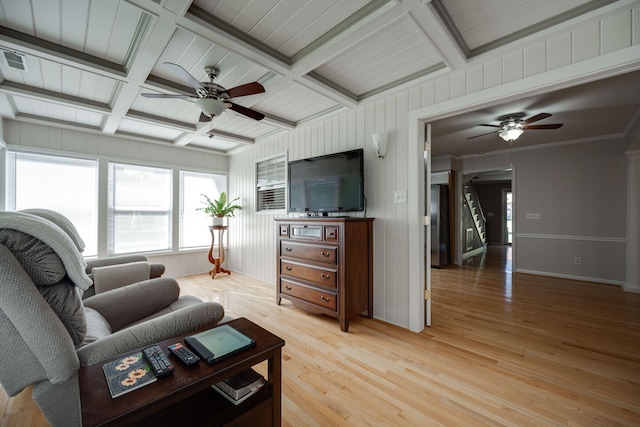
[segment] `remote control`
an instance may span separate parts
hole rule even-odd
[[[143,349],[143,354],[150,364],[152,370],[157,377],[168,375],[174,371],[174,367],[165,354],[161,348],[157,345],[153,345]]]
[[[189,366],[199,363],[200,358],[180,343],[172,344],[168,348],[171,352],[173,354],[182,361],[185,365]]]

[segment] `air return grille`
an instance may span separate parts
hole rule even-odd
[[[25,55],[15,52],[3,50],[2,55],[4,61],[9,67],[23,71],[28,71],[27,66],[26,59]]]

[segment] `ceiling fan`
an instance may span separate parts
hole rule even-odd
[[[545,113],[540,113],[525,120],[522,120],[526,113],[513,113],[498,118],[500,125],[486,124],[482,124],[478,126],[494,127],[499,129],[492,132],[474,136],[467,138],[470,139],[490,134],[498,133],[501,138],[508,142],[513,142],[527,130],[557,129],[563,126],[563,124],[550,124],[532,125],[530,124],[546,118],[551,117],[551,114]]]
[[[211,121],[213,117],[218,116],[228,108],[250,118],[257,120],[262,120],[265,116],[264,114],[249,108],[233,103],[231,99],[237,97],[251,95],[265,92],[264,87],[260,83],[256,82],[249,83],[227,89],[217,84],[212,81],[219,75],[219,69],[213,66],[209,66],[205,67],[205,72],[209,78],[209,82],[200,82],[182,67],[176,64],[164,61],[164,65],[195,89],[196,95],[158,94],[160,93],[141,93],[142,96],[148,98],[163,98],[196,99],[195,103],[202,111],[199,120],[201,122],[207,122]]]

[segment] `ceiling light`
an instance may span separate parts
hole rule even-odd
[[[196,105],[201,109],[203,113],[212,117],[218,116],[228,108],[225,103],[213,98],[201,98],[196,101]]]
[[[508,129],[502,130],[499,134],[499,135],[504,141],[508,142],[512,142],[518,139],[524,132],[524,130],[517,128],[510,128],[512,129]]]

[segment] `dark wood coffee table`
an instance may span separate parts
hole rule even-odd
[[[170,354],[169,358],[175,363],[175,373],[160,378],[155,382],[116,398],[111,398],[102,368],[103,364],[119,357],[116,357],[79,369],[79,379],[83,426],[169,425],[174,422],[202,426],[234,425],[281,426],[281,349],[285,344],[283,340],[243,317],[226,323],[255,340],[256,346],[210,365],[202,361],[188,368]],[[237,406],[230,402],[209,386],[260,363],[268,360],[268,383],[264,388]],[[168,355],[167,346],[177,342],[184,342],[184,335],[158,343]]]

